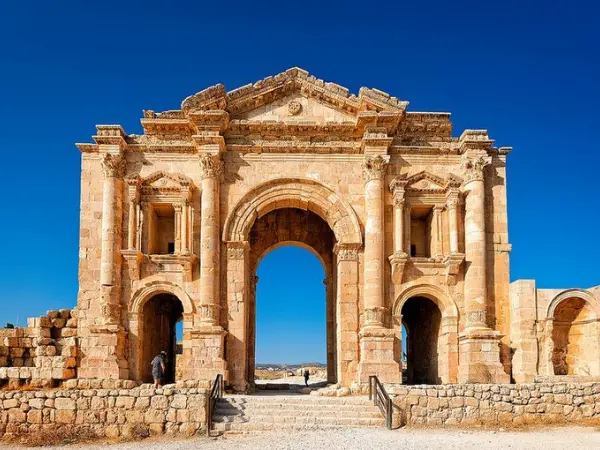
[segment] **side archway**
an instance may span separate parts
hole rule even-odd
[[[444,383],[456,383],[458,374],[458,309],[454,301],[439,287],[426,284],[407,286],[398,297],[394,305],[392,320],[395,331],[398,362],[406,371],[406,382],[411,383],[427,383],[431,384]],[[402,329],[403,325],[406,332],[406,358],[403,357]]]
[[[224,225],[223,238],[224,242],[247,241],[249,232],[256,219],[261,217],[273,210],[284,208],[293,208],[311,211],[325,220],[333,231],[338,243],[353,244],[362,244],[362,234],[359,220],[356,214],[349,204],[340,198],[334,191],[322,184],[311,179],[295,178],[282,178],[268,181],[255,187],[242,197],[230,213]]]
[[[150,382],[152,378],[150,363],[155,356],[161,351],[167,351],[167,370],[163,382],[170,383],[181,377],[181,371],[186,365],[189,349],[186,353],[186,337],[191,328],[196,308],[192,300],[182,288],[172,283],[161,281],[153,281],[138,289],[133,295],[129,310],[130,324],[129,332],[130,362],[135,379],[140,382]],[[183,321],[183,342],[177,342],[177,325]]]
[[[548,356],[549,366],[553,375],[598,376],[600,372],[600,339],[598,315],[598,302],[592,294],[584,290],[572,289],[561,292],[550,303],[547,310],[548,338]]]

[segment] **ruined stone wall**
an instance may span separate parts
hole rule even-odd
[[[77,341],[77,311],[65,310],[49,311],[46,316],[28,319],[28,328],[0,329],[0,386],[7,385],[14,388],[25,384],[40,387],[48,387],[76,376],[78,350]]]
[[[512,283],[510,287],[511,315],[511,328],[510,337],[514,354],[513,361],[513,377],[516,382],[532,382],[536,376],[550,376],[571,375],[600,377],[600,300],[597,287],[589,289],[537,289],[534,280],[519,280]]]
[[[482,425],[489,426],[506,426],[526,424],[548,424],[575,423],[587,419],[600,419],[600,383],[549,383],[502,385],[468,384],[460,385],[426,385],[410,387],[399,385],[385,385],[397,408],[396,421],[407,425],[460,426]]]
[[[101,382],[96,380],[73,380],[66,385],[75,389],[48,390],[44,391],[0,391],[0,437],[21,434],[42,429],[54,430],[59,433],[62,427],[85,427],[91,429],[97,435],[111,438],[124,437],[134,437],[142,431],[149,431],[153,434],[170,433],[194,434],[206,430],[207,389],[196,387],[198,383],[182,383],[161,389],[139,387],[131,388],[132,382],[115,380]]]

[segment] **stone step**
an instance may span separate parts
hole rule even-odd
[[[335,412],[333,411],[325,413],[320,412],[316,413],[309,411],[296,412],[290,411],[283,414],[271,414],[268,412],[254,413],[250,414],[246,412],[229,413],[225,414],[218,412],[217,411],[213,417],[213,421],[217,422],[225,419],[232,420],[238,419],[249,420],[270,420],[277,417],[286,418],[312,418],[316,419],[323,418],[356,418],[361,419],[365,418],[370,419],[378,419],[382,417],[381,412]]]
[[[269,411],[275,413],[296,412],[301,412],[309,411],[317,413],[340,412],[379,412],[379,407],[372,405],[365,406],[357,405],[335,405],[331,406],[321,405],[314,405],[298,407],[297,405],[254,405],[250,404],[242,405],[233,405],[225,403],[218,403],[215,408],[215,412],[219,413],[221,412],[225,413],[229,412],[242,411],[254,412]]]
[[[271,396],[251,396],[233,395],[231,396],[226,396],[218,401],[227,401],[231,403],[240,403],[267,404],[265,403],[278,404],[286,403],[293,404],[360,404],[372,404],[368,397],[363,396],[347,397],[325,397],[302,395],[297,395],[279,396],[275,395]]]
[[[306,430],[311,429],[365,427],[384,427],[386,422],[382,419],[347,419],[341,418],[339,419],[329,418],[311,421],[298,420],[291,422],[282,421],[266,422],[262,421],[258,422],[251,421],[247,422],[217,422],[213,424],[213,430],[218,432],[241,431],[256,431],[291,430]]]

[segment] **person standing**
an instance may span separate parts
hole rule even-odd
[[[167,354],[165,351],[161,351],[152,361],[151,366],[152,364],[152,375],[154,380],[154,384],[155,388],[160,388],[165,375],[166,369],[166,362]]]
[[[308,386],[308,382],[310,374],[309,369],[305,369],[304,371],[304,375],[305,385]]]

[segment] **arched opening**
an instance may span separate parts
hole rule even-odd
[[[160,293],[150,298],[144,305],[142,310],[141,343],[142,356],[139,371],[141,378],[144,382],[152,382],[151,360],[162,351],[167,352],[167,369],[163,384],[173,383],[176,379],[178,346],[178,323],[182,322],[184,309],[180,300],[174,295],[166,293]],[[182,325],[179,326],[182,334]]]
[[[265,371],[277,364],[287,366],[283,377],[294,375],[289,384],[296,384],[300,381],[298,371],[302,368],[311,367],[311,384],[322,382],[336,382],[335,276],[333,248],[335,243],[333,231],[322,218],[313,212],[294,208],[282,208],[270,212],[256,220],[250,232],[250,273],[255,275],[255,289],[250,293],[248,317],[248,380],[249,385],[254,385],[258,377],[265,378]]]
[[[441,382],[439,366],[440,360],[440,353],[438,349],[440,337],[442,315],[438,306],[431,300],[425,297],[412,297],[405,302],[401,311],[404,338],[406,342],[403,346],[403,353],[405,353],[406,367],[406,384],[437,384]]]
[[[570,375],[587,376],[598,375],[598,358],[599,352],[597,323],[592,306],[584,299],[577,297],[572,297],[563,300],[554,308],[552,335],[553,345],[552,362],[555,375]]]

